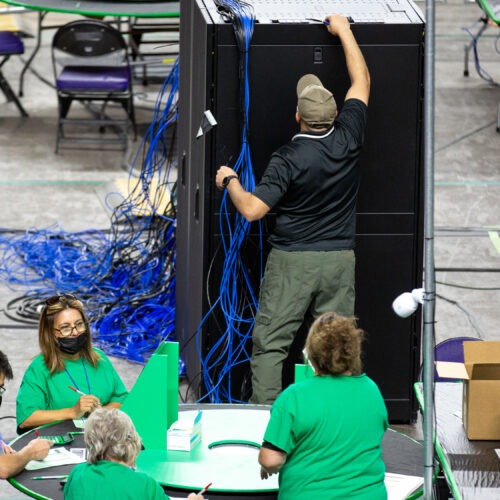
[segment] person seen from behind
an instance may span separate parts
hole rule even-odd
[[[305,353],[314,371],[314,376],[291,385],[280,394],[271,408],[271,414],[258,459],[261,466],[261,478],[266,479],[270,474],[279,473],[279,500],[291,500],[325,498],[332,500],[387,500],[387,492],[384,482],[385,465],[382,459],[382,440],[388,425],[388,413],[378,386],[362,371],[361,350],[363,331],[356,326],[355,318],[339,316],[331,311],[322,315],[312,324],[306,340]]]
[[[84,437],[87,450],[87,462],[76,465],[72,470],[64,487],[64,500],[169,500],[160,484],[154,479],[146,474],[135,470],[136,460],[141,450],[141,441],[132,421],[129,416],[120,410],[101,408],[93,412],[87,420],[84,433]],[[191,500],[203,500],[204,496],[191,493],[187,498]]]

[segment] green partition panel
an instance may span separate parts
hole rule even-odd
[[[161,354],[167,356],[167,386],[166,390],[167,394],[167,430],[171,425],[171,424],[178,420],[179,379],[179,342],[163,342],[155,353],[161,352]]]
[[[141,438],[146,449],[166,449],[167,430],[178,418],[178,371],[179,347],[177,342],[162,342],[144,368],[123,404],[121,409],[130,416]]]

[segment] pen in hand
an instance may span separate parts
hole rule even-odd
[[[211,482],[208,484],[202,489],[196,494],[198,495],[203,495],[207,492],[208,488],[212,485],[212,482]]]
[[[87,396],[87,394],[74,387],[70,385],[67,387],[72,390],[78,394],[82,396]],[[98,406],[102,406],[102,405],[99,401]]]
[[[329,25],[329,20],[327,19],[322,20],[314,18],[307,18],[305,19],[311,21],[315,22],[322,23],[326,25]]]
[[[70,385],[70,386],[67,387],[80,395],[84,396],[87,395],[78,389]]]
[[[325,25],[329,25],[330,23],[329,19],[319,20],[321,19],[311,18],[307,18],[305,19],[311,21],[315,22],[322,23]],[[354,19],[350,16],[346,16],[347,19],[349,23],[354,23]]]
[[[33,480],[37,480],[56,479],[66,479],[70,476],[68,475],[49,475],[47,476],[37,476],[30,478]]]

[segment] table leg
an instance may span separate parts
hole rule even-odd
[[[42,24],[43,20],[47,14],[47,12],[38,11],[38,22],[36,40],[36,44],[34,49],[28,60],[26,62],[20,74],[19,86],[19,90],[18,94],[21,98],[23,96],[23,92],[24,76],[30,65],[40,48],[41,44],[41,40]]]

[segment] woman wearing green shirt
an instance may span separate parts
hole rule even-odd
[[[80,418],[101,406],[119,408],[127,395],[127,390],[108,358],[101,350],[92,347],[89,324],[82,302],[71,294],[55,296],[47,300],[41,313],[39,324],[39,342],[41,353],[35,357],[25,372],[16,400],[18,431],[23,432],[31,428],[61,420]]]
[[[361,343],[363,332],[356,327],[354,318],[341,317],[333,313],[325,313],[314,322],[307,337],[305,350],[309,361],[315,371],[315,376],[290,386],[280,395],[272,406],[270,419],[259,455],[261,467],[261,476],[264,480],[271,474],[279,472],[279,499],[288,500],[318,498],[360,500],[387,500],[387,493],[384,482],[385,468],[382,458],[381,440],[388,425],[388,416],[384,401],[376,384],[362,372],[361,359]]]
[[[129,416],[117,409],[98,409],[87,419],[84,435],[87,451],[87,462],[77,465],[72,469],[64,489],[64,500],[73,500],[101,499],[110,500],[164,500],[168,498],[158,482],[146,474],[135,471],[136,459],[141,449],[141,441]],[[191,493],[187,498],[191,500],[203,500],[204,496]]]

